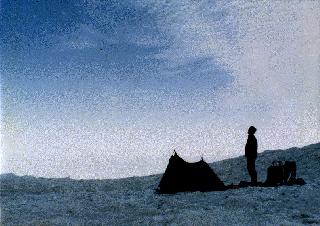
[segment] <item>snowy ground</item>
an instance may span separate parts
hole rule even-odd
[[[266,168],[274,160],[297,160],[297,176],[304,178],[307,184],[303,186],[285,186],[274,188],[266,188],[252,187],[222,192],[194,193],[179,193],[175,195],[158,195],[153,192],[160,180],[161,175],[113,180],[90,180],[54,179],[36,178],[28,176],[19,177],[11,174],[1,175],[1,225],[294,225],[309,224],[320,225],[320,144],[315,144],[300,149],[294,148],[282,151],[266,151],[260,155],[257,164],[259,181],[264,181],[266,176]],[[237,183],[241,180],[248,180],[244,158],[240,157],[210,164],[214,170],[226,184]]]

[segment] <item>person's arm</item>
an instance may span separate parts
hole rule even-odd
[[[253,139],[254,143],[253,141],[254,147],[254,153],[256,159],[257,157],[257,153],[258,155],[257,149],[258,151],[258,145],[257,140],[254,136],[254,141]]]
[[[249,148],[250,150],[249,144],[249,140],[248,138],[245,146],[245,157],[248,157],[249,153]]]

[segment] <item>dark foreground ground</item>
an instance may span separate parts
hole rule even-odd
[[[38,178],[27,176],[19,177],[12,174],[0,175],[1,189],[1,225],[305,225],[309,224],[320,225],[320,143],[300,148],[292,148],[287,150],[267,151],[260,154],[256,164],[260,182],[266,179],[266,169],[273,160],[297,160],[297,176],[306,180],[307,184],[302,186],[260,187],[251,187],[220,192],[208,192],[180,193],[173,195],[158,195],[154,193],[162,175],[156,175],[145,177],[136,177],[113,180],[73,180],[68,178],[60,179],[52,179]],[[218,175],[226,184],[237,183],[241,180],[249,180],[246,170],[244,157],[240,157],[212,163],[211,166]]]

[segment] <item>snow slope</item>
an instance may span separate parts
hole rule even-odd
[[[73,180],[69,178],[54,179],[38,178],[27,176],[20,177],[12,174],[1,175],[1,225],[298,225],[309,224],[320,225],[320,143],[300,148],[293,148],[286,150],[266,151],[260,154],[257,163],[258,176],[260,181],[264,181],[266,176],[266,168],[274,160],[297,160],[297,176],[304,178],[307,184],[303,186],[286,186],[271,188],[252,187],[222,192],[194,193],[180,193],[173,195],[158,195],[153,192],[160,180],[161,175],[111,180]],[[214,170],[226,184],[237,183],[241,180],[248,180],[244,157],[239,157],[210,164]]]

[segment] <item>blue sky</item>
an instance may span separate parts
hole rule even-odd
[[[188,161],[197,161],[202,155],[209,162],[225,158],[242,155],[248,126],[255,125],[258,129],[259,150],[299,146],[319,141],[319,13],[319,4],[313,1],[264,3],[236,1],[181,1],[177,2],[143,1],[54,1],[2,1],[0,31],[2,107],[2,171],[51,177],[70,176],[76,178],[114,178],[163,172],[174,147]]]

